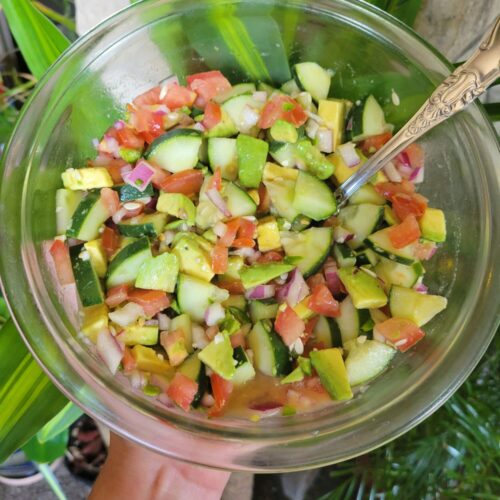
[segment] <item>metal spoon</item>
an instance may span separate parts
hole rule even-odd
[[[485,91],[500,75],[500,15],[490,31],[474,54],[462,65],[452,73],[441,83],[413,117],[380,149],[361,166],[351,177],[338,187],[334,194],[337,202],[337,212],[357,190],[369,181],[384,165],[417,139],[432,128],[460,111]]]

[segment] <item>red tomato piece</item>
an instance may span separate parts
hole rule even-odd
[[[206,104],[204,112],[204,116],[202,124],[208,131],[214,127],[221,121],[222,117],[222,113],[220,105],[211,101]]]
[[[74,283],[74,278],[69,251],[69,249],[61,240],[55,239],[49,250],[53,260],[58,281],[62,285],[66,285]]]
[[[247,238],[238,238],[233,241],[233,242],[231,246],[237,248],[252,248],[255,246],[255,242],[253,239]]]
[[[338,301],[333,296],[326,284],[318,284],[313,290],[313,292],[308,302],[308,307],[315,312],[322,315],[333,318],[340,316],[340,310]]]
[[[198,391],[198,384],[186,376],[177,371],[167,390],[167,395],[180,407],[187,412],[190,410],[190,406],[194,399]]]
[[[162,332],[161,337],[161,343],[167,352],[169,356],[169,361],[172,366],[177,366],[181,364],[188,355],[187,351],[183,351],[178,349],[171,349],[171,347],[179,343],[185,343],[185,338],[184,331],[179,328],[169,332]]]
[[[148,161],[148,164],[152,169],[154,171],[151,182],[157,189],[162,189],[162,186],[167,180],[171,175],[171,174],[160,167],[154,164],[150,161]]]
[[[137,365],[135,359],[132,354],[131,349],[127,346],[124,347],[124,352],[122,360],[123,367],[125,372],[129,372],[135,369]]]
[[[106,187],[101,189],[100,194],[102,201],[106,207],[110,216],[114,215],[118,211],[120,207],[120,202],[118,192],[112,189]]]
[[[196,98],[196,94],[194,92],[187,88],[174,83],[168,86],[166,94],[161,101],[171,110],[175,110],[184,106],[191,107],[194,103]]]
[[[404,150],[408,157],[410,164],[413,168],[424,168],[424,156],[425,158],[424,152],[421,146],[415,143],[413,143]]]
[[[152,88],[136,97],[133,101],[133,105],[137,108],[144,106],[148,106],[160,104],[160,97],[161,87],[157,86]]]
[[[385,144],[392,138],[392,132],[387,132],[382,134],[373,136],[367,138],[361,143],[361,147],[362,151],[366,154],[373,153],[379,149]]]
[[[228,247],[227,247],[219,243],[214,246],[212,253],[212,263],[211,261],[212,271],[216,274],[223,274],[227,271],[228,263]]]
[[[314,290],[318,285],[324,284],[326,280],[325,280],[324,276],[320,273],[317,273],[307,278],[306,282],[310,289],[310,290]]]
[[[128,293],[128,300],[142,306],[147,317],[151,317],[170,306],[170,299],[165,292],[156,290],[134,289]]]
[[[240,225],[238,231],[238,239],[254,239],[255,237],[257,226],[254,222],[244,218],[240,218]]]
[[[161,184],[161,190],[171,193],[180,193],[187,196],[191,196],[199,193],[203,180],[203,174],[200,170],[194,169],[189,169],[187,170],[181,171],[165,177],[165,178]]]
[[[218,166],[210,179],[208,183],[207,188],[208,190],[213,189],[215,189],[220,192],[222,188],[222,177],[221,170]]]
[[[277,251],[272,250],[261,254],[258,258],[257,263],[278,262],[282,261],[284,257],[282,253]]]
[[[239,332],[233,333],[230,337],[231,347],[232,345],[233,349],[239,346],[245,348],[245,335],[240,330]]]
[[[155,112],[153,110],[145,108],[140,108],[136,109],[132,108],[130,112],[130,124],[136,129],[147,142],[150,142],[160,135],[164,132],[163,123],[163,114]]]
[[[413,184],[408,181],[404,180],[400,183],[386,182],[376,184],[375,188],[379,194],[383,196],[390,201],[392,201],[392,199],[395,195],[400,193],[411,194],[415,192],[415,188]]]
[[[419,225],[414,215],[409,214],[402,223],[391,227],[388,231],[390,241],[395,248],[402,248],[418,240],[421,234]]]
[[[291,345],[302,335],[305,330],[305,323],[295,312],[290,306],[287,306],[283,311],[279,311],[275,321],[275,330],[280,335],[287,346]]]
[[[405,352],[425,336],[425,333],[416,324],[409,320],[394,317],[375,325],[375,331],[384,337],[389,343],[402,352]]]
[[[244,294],[245,290],[244,286],[240,280],[234,280],[228,281],[230,280],[226,281],[219,281],[217,284],[218,287],[226,290],[231,294],[239,295]]]
[[[204,72],[187,76],[186,80],[188,84],[188,88],[197,94],[195,105],[203,109],[209,101],[219,94],[228,90],[231,88],[231,84],[221,72],[217,70]]]
[[[309,339],[312,335],[315,327],[316,327],[317,323],[319,320],[319,316],[315,316],[311,318],[305,323],[305,328],[304,333],[302,337],[302,341],[305,345]]]
[[[126,126],[121,129],[116,131],[116,138],[120,145],[126,148],[135,149],[142,149],[144,146],[144,139],[136,134],[136,132],[131,128]]]
[[[221,414],[223,409],[226,405],[228,401],[233,389],[233,385],[231,382],[226,380],[214,372],[210,377],[213,396],[215,400],[215,404],[208,412],[209,416],[216,416]]]
[[[322,223],[323,227],[334,227],[338,225],[339,224],[338,219],[336,216],[332,216],[328,218]]]
[[[287,121],[296,127],[299,127],[307,121],[307,115],[301,105],[294,99],[285,95],[274,95],[266,104],[262,112],[258,125],[260,128],[265,129],[269,128],[279,119]]]
[[[130,285],[124,284],[110,288],[107,292],[105,302],[108,306],[112,308],[116,307],[122,303],[127,300],[130,289]]]
[[[409,215],[413,215],[418,218],[423,215],[427,207],[427,199],[421,195],[417,193],[408,194],[404,193],[397,193],[392,196],[392,207],[397,217],[402,221]]]
[[[221,244],[227,247],[230,247],[235,239],[237,233],[240,226],[240,218],[236,218],[231,220],[226,223],[226,231],[219,241]]]
[[[117,231],[105,225],[102,235],[102,244],[105,251],[108,257],[108,259],[115,253],[119,246],[120,242],[120,237]]]

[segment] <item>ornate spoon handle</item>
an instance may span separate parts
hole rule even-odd
[[[396,135],[379,150],[353,175],[335,191],[338,209],[344,205],[350,196],[371,179],[374,174],[382,168],[385,164],[426,132],[461,110],[485,91],[500,74],[500,15],[496,20],[493,27],[474,54],[464,64],[459,67],[441,83],[413,117],[400,129]]]

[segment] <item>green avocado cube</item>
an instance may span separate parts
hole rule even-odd
[[[331,348],[315,351],[311,351],[310,356],[311,362],[319,376],[322,384],[332,398],[336,400],[345,400],[352,399],[353,395],[349,382],[346,367],[341,353],[341,349],[337,348]]]
[[[305,163],[308,172],[322,180],[329,178],[334,173],[334,166],[309,140],[303,139],[297,143],[297,151],[299,155]]]
[[[438,243],[446,241],[446,222],[443,210],[427,207],[419,222],[422,237]]]
[[[206,240],[202,242],[204,238],[194,235],[192,236],[184,235],[175,242],[173,249],[173,253],[178,257],[180,271],[209,282],[213,278],[214,274],[211,265],[211,255],[210,251],[213,246]]]
[[[193,225],[195,221],[196,213],[196,209],[192,201],[185,195],[178,193],[173,193],[161,192],[156,207],[159,212],[165,213],[186,221],[188,224]]]
[[[218,333],[215,337],[198,355],[199,359],[221,377],[227,380],[231,380],[236,372],[235,361],[233,358],[233,350],[228,334]]]
[[[244,134],[240,134],[236,141],[239,165],[238,175],[240,183],[245,187],[253,188],[257,188],[262,180],[263,170],[266,163],[269,146],[267,142]]]
[[[170,293],[174,291],[179,270],[179,263],[176,255],[171,253],[163,253],[156,257],[152,257],[143,263],[139,270],[135,283],[136,288],[165,291]]]
[[[388,303],[388,299],[378,280],[362,270],[352,267],[345,267],[339,269],[338,273],[341,280],[351,298],[356,309],[376,309],[384,306]]]
[[[299,365],[298,367],[294,369],[291,373],[281,380],[282,385],[301,381],[304,377],[304,373],[301,367]]]
[[[272,263],[267,264],[259,264],[248,267],[241,270],[240,275],[241,280],[245,289],[253,288],[258,285],[264,284],[278,277],[283,274],[290,272],[295,266],[290,264]]]
[[[269,133],[271,140],[280,142],[293,143],[297,142],[298,138],[298,132],[296,127],[290,123],[284,120],[278,120],[270,127]]]

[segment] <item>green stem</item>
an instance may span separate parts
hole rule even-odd
[[[58,480],[49,465],[44,463],[37,463],[36,465],[53,492],[59,500],[68,500]]]
[[[494,122],[499,122],[500,120],[500,103],[483,103],[484,107],[489,116],[490,120]]]
[[[71,31],[76,33],[76,24],[70,19],[50,8],[44,5],[40,1],[33,0],[33,4],[39,11],[45,15],[50,19],[55,22],[65,27]]]

